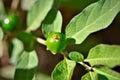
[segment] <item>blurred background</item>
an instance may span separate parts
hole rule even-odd
[[[98,44],[102,43],[107,44],[113,44],[120,45],[120,13],[119,13],[114,20],[109,26],[109,27],[105,29],[94,33],[90,35],[89,36],[82,44],[73,45],[69,45],[67,48],[68,52],[73,51],[77,51],[83,53],[85,57],[86,57],[90,49],[91,48]],[[62,30],[63,34],[65,32],[65,28],[66,26],[73,17],[77,14],[81,12],[84,8],[90,4],[95,2],[99,0],[55,0],[55,7],[61,11],[63,18],[63,25]],[[39,73],[37,76],[41,78],[41,80],[50,80],[50,75],[54,68],[57,63],[63,59],[63,56],[60,54],[54,55],[50,53],[50,52],[46,50],[46,47],[40,44],[35,48],[39,58],[39,63],[38,67]],[[12,72],[14,72],[14,67],[11,67],[11,65],[9,62],[9,55],[5,53],[8,53],[6,50],[1,58],[0,56],[0,80],[10,80],[13,75]],[[21,20],[21,26],[23,27],[22,30],[26,29],[26,19],[28,10],[29,10],[36,0],[20,0],[19,4],[17,8],[17,12]],[[81,65],[77,64],[73,75],[72,80],[80,80],[81,76],[85,74],[87,71]],[[11,7],[11,2],[12,4],[13,0],[3,0],[3,1],[5,8],[6,12],[8,12],[9,11]],[[45,39],[42,33],[40,27],[39,29],[33,32],[35,34]],[[9,43],[14,36],[14,34],[11,34],[7,40]],[[118,72],[120,72],[120,66],[116,66],[118,67],[112,68]],[[7,71],[7,73],[4,72]],[[36,79],[37,80],[40,78]]]

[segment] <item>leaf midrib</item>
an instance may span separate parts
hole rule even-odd
[[[120,58],[101,58],[103,57],[99,58],[87,59],[83,60],[86,62],[91,61],[95,61],[98,60],[96,61],[100,60],[98,61],[109,60],[107,61],[115,60],[119,60],[120,62]]]
[[[104,75],[106,75],[113,78],[118,80],[118,78],[107,73],[101,71],[94,68],[92,69],[95,70],[95,71]]]
[[[39,13],[42,13],[38,15],[30,25],[28,28],[28,31],[31,30],[32,26],[37,23],[37,21],[42,17],[39,15],[43,14],[44,11],[40,11]],[[39,24],[41,24],[42,20],[41,20]]]
[[[89,72],[91,79],[92,80],[94,80],[93,77],[92,73],[90,72]]]

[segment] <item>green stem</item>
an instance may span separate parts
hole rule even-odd
[[[89,66],[83,62],[79,62],[79,64],[80,64],[86,68],[86,70],[91,71],[92,69],[93,68]]]
[[[68,53],[65,49],[64,51],[60,53],[66,58],[68,57]]]
[[[46,46],[46,44],[45,40],[41,38],[37,38],[37,40],[36,38],[37,42],[41,44]]]

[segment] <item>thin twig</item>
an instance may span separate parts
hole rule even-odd
[[[61,53],[66,59],[68,56],[68,52],[66,51],[61,52]]]
[[[37,42],[41,44],[46,46],[46,44],[45,40],[41,38],[37,38],[37,40],[36,38]]]
[[[92,69],[93,68],[89,66],[83,62],[79,62],[79,64],[80,64],[86,68],[86,70],[91,71]]]

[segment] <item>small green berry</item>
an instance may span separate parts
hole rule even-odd
[[[15,29],[18,19],[18,17],[14,14],[9,14],[4,17],[4,18],[1,22],[1,24],[4,30],[9,31],[11,31]]]
[[[48,50],[49,50],[54,53],[62,52],[66,47],[66,38],[64,34],[58,32],[54,32],[50,34],[47,38],[46,43]]]

